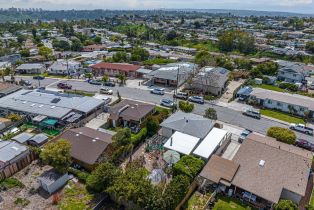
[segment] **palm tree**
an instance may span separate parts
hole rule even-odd
[[[102,77],[102,81],[105,82],[109,81],[109,76],[105,75]]]
[[[119,73],[117,76],[117,77],[120,81],[120,82],[121,85],[125,84],[125,83],[127,79],[128,78],[124,75],[126,74]]]

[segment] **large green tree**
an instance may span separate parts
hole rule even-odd
[[[279,204],[275,204],[274,209],[275,210],[296,210],[298,209],[297,205],[290,200],[281,200],[277,203]]]
[[[121,172],[119,168],[110,163],[106,162],[99,164],[93,172],[88,177],[86,183],[87,187],[92,190],[96,192],[100,192],[105,191],[108,187],[112,185],[113,181],[119,176],[121,175]]]
[[[71,157],[70,153],[71,145],[68,140],[63,139],[61,139],[55,142],[51,143],[50,143],[44,147],[43,151],[41,152],[40,157],[43,161],[45,163],[55,168],[58,172],[63,173],[67,172],[68,169],[71,163]]]

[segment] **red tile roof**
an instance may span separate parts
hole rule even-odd
[[[126,72],[135,71],[141,68],[141,66],[137,65],[130,64],[124,63],[112,63],[103,62],[96,64],[90,67],[95,70],[100,69],[112,69]]]

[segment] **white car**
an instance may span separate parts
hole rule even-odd
[[[175,106],[175,104],[172,100],[168,99],[162,99],[160,103],[161,105],[167,107],[171,108]]]
[[[190,96],[188,99],[188,101],[201,104],[204,104],[204,98],[200,96]]]
[[[111,95],[113,94],[113,90],[110,89],[106,87],[102,87],[100,90],[101,95],[102,94],[106,94]]]
[[[163,95],[165,94],[164,90],[166,89],[163,88],[155,88],[150,91],[152,94]]]

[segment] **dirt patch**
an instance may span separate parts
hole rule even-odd
[[[37,177],[41,175],[45,171],[50,169],[50,166],[40,166],[35,160],[34,162],[13,176],[15,178],[21,181],[25,186],[24,188],[13,188],[9,190],[0,192],[0,194],[4,201],[0,205],[0,209],[7,209],[16,210],[21,209],[28,210],[40,210],[44,209],[51,210],[57,210],[57,206],[52,205],[52,196],[46,199],[37,193],[36,189],[38,189],[39,185],[37,181]],[[21,205],[13,203],[19,198],[22,199],[26,199],[30,202],[26,205],[28,206],[22,207]]]

